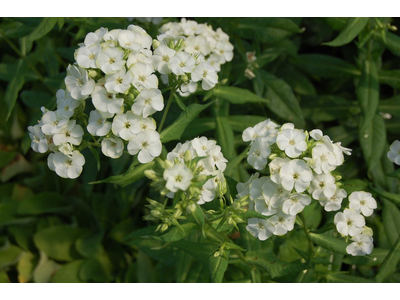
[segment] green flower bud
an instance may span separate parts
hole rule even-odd
[[[161,230],[160,228],[161,233],[167,230],[169,226],[168,225],[164,223],[163,225],[162,223]]]
[[[184,155],[184,159],[186,163],[187,162],[191,160],[192,158],[192,156],[190,150],[187,150]]]
[[[221,252],[220,251],[216,251],[213,256],[216,257],[220,256],[221,254]]]
[[[88,74],[91,78],[94,78],[98,76],[99,75],[98,71],[94,70],[90,70],[89,69]]]
[[[156,217],[154,218],[158,218],[163,215],[162,214],[160,211],[156,210],[151,210],[151,212],[150,212],[152,216]]]
[[[187,75],[185,74],[186,75],[181,75],[179,78],[182,82],[186,82],[190,80],[189,79]]]
[[[187,212],[190,213],[194,213],[196,210],[196,204],[192,202],[186,207]]]
[[[152,180],[158,179],[157,178],[156,174],[154,170],[146,170],[144,173],[146,177]]]
[[[172,168],[174,165],[171,161],[167,160],[163,161],[165,162],[165,167],[168,168]]]
[[[272,160],[276,158],[278,156],[276,155],[278,154],[274,153],[272,154],[268,157],[270,161],[271,160]]]
[[[184,39],[181,38],[181,40],[180,38],[174,48],[175,51],[179,51],[180,50],[184,43]]]
[[[152,43],[153,48],[154,50],[158,48],[161,44],[162,43],[157,40],[155,38]]]

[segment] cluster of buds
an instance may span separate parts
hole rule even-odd
[[[247,78],[252,79],[256,77],[256,76],[253,71],[258,68],[259,68],[259,66],[256,62],[257,57],[255,56],[255,52],[246,52],[246,59],[247,65],[244,74]]]
[[[186,219],[182,214],[183,212],[180,203],[177,203],[174,208],[168,209],[166,208],[167,200],[162,204],[154,200],[148,199],[149,204],[145,206],[150,209],[150,215],[145,216],[143,220],[152,221],[160,221],[160,223],[156,229],[156,231],[164,232],[172,225],[179,226],[179,220]]]
[[[264,172],[269,175],[260,177],[258,173],[253,174],[248,181],[237,185],[238,197],[248,195],[250,199],[249,210],[253,210],[267,217],[266,219],[253,218],[249,219],[247,228],[250,233],[261,240],[265,240],[274,235],[283,236],[289,231],[293,230],[296,216],[303,211],[304,207],[310,204],[312,199],[318,201],[326,211],[336,211],[340,209],[343,199],[347,197],[346,191],[342,189],[341,176],[335,169],[344,163],[344,154],[351,155],[351,149],[342,147],[340,143],[333,143],[330,138],[317,128],[309,133],[300,129],[296,129],[292,123],[287,123],[280,126],[268,119],[267,120],[245,130],[242,139],[251,143],[247,159],[248,163],[256,169]],[[350,234],[354,239],[358,239],[365,223],[364,218],[359,214],[370,215],[377,204],[370,194],[362,192],[356,192],[349,196],[351,210],[345,210],[345,213],[338,213],[335,219],[339,232],[346,236],[348,233],[342,225],[345,219],[358,228]],[[350,251],[354,255],[369,254],[371,249],[364,247],[364,251]],[[353,246],[347,249],[352,250]]]

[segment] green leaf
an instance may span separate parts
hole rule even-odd
[[[380,31],[375,31],[374,34],[374,38],[379,41],[383,44],[386,45],[389,50],[395,55],[400,56],[400,37],[390,32],[386,32],[386,41],[384,41]]]
[[[383,221],[384,229],[388,239],[391,245],[394,245],[398,239],[400,235],[400,211],[396,206],[396,205],[384,199],[383,204],[382,217]]]
[[[198,135],[205,133],[203,132],[211,131],[215,129],[215,122],[214,118],[195,118],[186,128],[181,138],[184,140],[189,140],[196,136],[200,136]]]
[[[311,96],[316,95],[316,90],[312,82],[304,75],[300,72],[295,69],[292,65],[288,64],[285,67],[278,70],[278,75],[276,76],[280,77],[289,84],[292,88],[294,92],[300,95]]]
[[[204,233],[205,227],[205,217],[203,211],[197,203],[196,202],[196,207],[195,211],[190,214],[187,215],[187,219],[188,221],[193,222],[199,226],[200,226],[202,233]]]
[[[18,153],[16,152],[0,151],[0,169],[4,167],[10,163],[15,157]]]
[[[58,270],[54,276],[51,281],[53,283],[79,283],[84,282],[79,278],[79,273],[80,269],[85,261],[86,260],[75,260],[75,261],[68,263],[64,265]]]
[[[328,273],[326,276],[327,281],[333,283],[373,283],[374,281],[370,279],[367,279],[362,277],[356,276],[340,273]]]
[[[6,267],[17,263],[20,256],[23,252],[22,249],[14,245],[8,243],[8,244],[0,248],[0,270]]]
[[[321,247],[336,253],[347,255],[346,249],[347,245],[347,243],[343,240],[341,238],[337,238],[333,237],[323,234],[319,234],[311,233],[310,231],[309,236],[311,240],[311,241]]]
[[[20,97],[23,103],[27,106],[31,108],[39,108],[43,106],[46,106],[50,101],[52,97],[49,93],[41,91],[24,90],[20,93]]]
[[[213,95],[218,98],[218,97],[227,100],[232,103],[234,104],[257,103],[270,103],[270,100],[260,97],[248,90],[236,87],[228,86],[219,86],[213,90]]]
[[[88,143],[88,147],[92,153],[96,160],[97,164],[97,170],[100,171],[100,160],[98,151],[95,149],[89,144]]]
[[[391,249],[389,253],[382,264],[378,270],[378,274],[376,276],[376,282],[381,283],[388,276],[396,271],[396,267],[400,257],[400,234],[396,242]]]
[[[198,116],[200,112],[201,112],[214,102],[209,103],[204,105],[196,104],[189,105],[187,108],[187,112],[182,112],[177,120],[169,126],[162,131],[160,135],[161,142],[164,143],[174,140],[179,140],[182,134],[185,130],[189,123]]]
[[[148,163],[139,165],[129,169],[126,173],[119,175],[112,176],[106,179],[88,183],[90,184],[111,183],[121,185],[119,186],[124,187],[144,177],[144,171],[151,168],[154,164],[154,161]]]
[[[246,253],[245,261],[250,264],[258,266],[264,269],[269,273],[272,278],[277,277],[283,276],[289,274],[298,272],[303,270],[306,268],[306,264],[298,263],[292,262],[294,263],[286,263],[278,260],[275,255],[258,251],[250,251]]]
[[[245,213],[241,214],[242,218],[247,221],[249,218],[253,218],[268,219],[268,217],[261,214],[255,211],[251,210],[247,210]]]
[[[102,255],[95,258],[92,258],[85,260],[79,270],[79,276],[83,281],[88,282],[101,282],[99,283],[109,282],[112,278],[112,265],[110,260],[106,255]]]
[[[380,99],[378,108],[380,112],[384,113],[388,113],[391,115],[397,116],[400,117],[400,95],[388,99],[384,100],[381,100]]]
[[[177,227],[174,227],[166,233],[160,236],[156,236],[152,235],[153,236],[147,236],[153,239],[165,242],[173,242],[178,241],[186,237],[189,233],[198,228],[198,225],[194,223],[184,223],[186,224],[181,224],[181,229]]]
[[[370,189],[379,195],[399,206],[400,206],[400,195],[398,194],[392,193],[382,190],[374,188],[372,185],[369,185]],[[400,169],[396,170],[398,171],[391,173],[397,173],[397,176],[399,176],[400,176]],[[396,177],[396,176],[393,176],[387,175],[391,177]]]
[[[394,88],[400,89],[400,70],[380,70],[378,76],[379,82],[382,84],[386,84]]]
[[[35,265],[37,264],[38,260],[31,252],[23,252],[19,259],[17,267],[18,273],[18,281],[21,283],[25,283],[29,282],[32,278],[34,269],[35,269]]]
[[[221,152],[222,152],[224,156],[228,161],[232,159],[236,156],[236,153],[234,145],[234,134],[228,120],[228,117],[224,117],[220,116],[217,114],[215,120],[216,118],[216,135],[218,142],[218,143],[221,147]]]
[[[59,265],[55,262],[53,260],[49,260],[47,256],[44,252],[40,251],[40,259],[33,273],[33,276],[34,282],[39,283],[48,283],[54,275],[59,268],[60,270],[60,265]]]
[[[367,24],[369,20],[369,18],[361,17],[358,17],[354,18],[348,18],[346,25],[342,31],[340,33],[333,41],[325,43],[322,44],[334,47],[342,46],[349,43],[355,38],[358,36],[358,35],[364,28]]]
[[[303,71],[315,76],[319,76],[325,78],[330,78],[357,77],[361,75],[361,71],[348,62],[338,58],[332,56],[320,54],[304,54],[302,55],[298,55],[296,58],[292,59],[296,67]]]
[[[30,35],[27,36],[29,40],[34,41],[39,39],[46,35],[47,33],[51,31],[56,24],[58,20],[58,18],[52,17],[45,17]]]
[[[395,178],[400,179],[400,169],[395,170],[397,171],[387,174],[387,176]]]
[[[19,63],[11,64],[0,63],[0,80],[9,81],[17,75],[18,67],[17,68],[18,64]],[[24,75],[25,75],[25,79],[27,82],[30,81],[35,81],[38,79],[36,74],[29,70],[27,70]]]
[[[64,18],[65,17],[59,17],[58,20],[58,26],[60,31],[64,25],[64,21],[65,23]]]
[[[28,198],[23,199],[18,206],[17,213],[21,215],[36,215],[48,213],[56,213],[63,212],[67,211],[71,209],[71,203],[63,196],[57,193],[53,192],[44,192],[39,194],[38,194]]]
[[[18,60],[16,73],[15,75],[10,82],[7,87],[5,96],[4,97],[4,101],[7,106],[8,110],[8,111],[6,118],[6,122],[10,117],[13,109],[17,100],[19,92],[22,88],[25,82],[25,80],[24,73],[26,68],[26,64],[24,60],[20,59],[21,60]]]
[[[294,123],[296,127],[305,128],[305,122],[300,106],[299,102],[295,96],[291,88],[285,81],[278,78],[271,74],[266,72],[262,72],[263,79],[267,87],[266,98],[272,101],[267,105],[271,111],[273,111],[275,114],[284,119]]]
[[[62,261],[70,261],[79,258],[79,254],[75,249],[75,242],[85,231],[84,229],[66,226],[64,225],[60,225],[43,229],[35,233],[33,240],[36,247],[40,250],[44,252],[51,258]]]
[[[348,255],[343,259],[343,263],[345,263],[349,265],[355,265],[360,266],[358,265],[373,266],[377,266],[381,265],[387,256],[390,250],[386,249],[378,248],[374,248],[370,255],[364,256],[352,256]],[[397,252],[400,254],[400,251]]]
[[[237,32],[240,36],[246,39],[255,40],[262,42],[272,43],[283,39],[290,36],[295,33],[301,33],[302,31],[293,21],[287,18],[282,18],[271,17],[267,18],[242,18],[239,23],[238,27]]]
[[[204,261],[208,261],[210,257],[211,256],[216,252],[219,247],[219,245],[212,243],[200,243],[185,241],[179,241],[171,243],[171,246],[180,249],[193,256],[194,258],[199,259]]]
[[[191,272],[191,269],[193,260],[192,256],[183,251],[181,251],[181,252],[178,256],[178,260],[176,266],[176,282],[179,283],[183,283],[187,280],[186,279]]]
[[[212,256],[209,259],[209,265],[210,278],[211,282],[216,283],[221,283],[228,266],[228,261],[224,256],[220,255],[216,257]],[[227,254],[230,252],[226,250]]]
[[[362,73],[357,89],[357,97],[359,102],[365,119],[364,122],[367,123],[371,122],[374,117],[378,106],[379,98],[379,87],[377,71],[376,65],[374,62],[366,60],[364,63]]]
[[[384,150],[386,141],[386,130],[384,121],[381,115],[376,114],[371,121],[367,122],[364,118],[360,125],[359,137],[360,143],[364,156],[366,162],[369,170],[373,169],[378,162],[378,158],[380,158]]]
[[[83,257],[90,258],[98,256],[104,251],[102,244],[103,234],[102,232],[99,232],[95,234],[89,233],[78,238],[75,243],[75,247],[79,254],[83,256]]]

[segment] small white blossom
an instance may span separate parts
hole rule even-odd
[[[89,121],[87,128],[88,132],[94,136],[103,136],[107,135],[111,128],[111,122],[107,122],[107,118],[104,117],[99,111],[95,110],[90,112]]]
[[[133,138],[129,142],[127,149],[130,154],[133,155],[137,154],[139,151],[138,158],[139,162],[143,163],[147,163],[151,161],[156,157],[160,155],[162,150],[162,146],[158,132],[150,130],[146,130],[139,133]]]
[[[130,83],[126,84],[125,85],[124,80],[127,76],[126,73],[124,69],[121,69],[115,73],[109,74],[105,76],[106,84],[105,82],[105,87],[109,93],[126,93],[130,87]]]
[[[330,174],[324,174],[320,175],[314,175],[313,179],[310,186],[310,192],[312,192],[312,196],[314,199],[319,200],[332,197],[335,193],[336,191],[335,178]]]
[[[166,188],[172,192],[176,192],[179,190],[186,191],[189,187],[191,185],[191,181],[193,177],[192,171],[185,165],[180,163],[178,164],[177,164],[172,167],[165,170],[163,176],[164,180],[166,180]]]
[[[141,115],[145,118],[157,111],[161,111],[164,107],[163,98],[160,89],[145,89],[140,92],[140,94],[135,98],[134,102],[135,101],[131,108],[133,112],[137,115]]]
[[[194,57],[186,52],[180,52],[170,59],[169,64],[168,62],[169,67],[175,75],[183,75],[186,73],[190,73],[194,70],[196,61]]]
[[[103,139],[101,143],[101,149],[103,154],[108,157],[115,159],[121,157],[123,153],[124,148],[124,144],[122,140],[120,138],[116,137],[112,137],[104,139]]]
[[[70,120],[65,128],[60,131],[60,133],[55,134],[53,137],[54,144],[57,146],[63,143],[69,143],[73,145],[80,145],[84,133],[82,128],[80,125],[76,124],[76,120]]]
[[[31,139],[31,148],[36,152],[43,153],[47,152],[48,148],[48,144],[47,140],[42,131],[40,125],[36,125],[34,126],[30,126],[28,127],[29,133],[29,135]]]
[[[126,61],[124,59],[123,61],[124,52],[122,49],[118,48],[111,47],[107,47],[100,52],[97,57],[96,63],[97,67],[101,69],[105,74],[108,74],[116,72],[122,69],[125,65]]]
[[[209,63],[205,62],[203,62],[196,66],[191,75],[191,79],[195,82],[202,80],[202,88],[205,90],[209,90],[211,89],[217,84],[218,80],[218,76],[214,67],[212,67]]]
[[[257,170],[261,170],[264,169],[268,161],[268,157],[271,153],[271,149],[269,145],[263,138],[257,137],[251,145],[249,152],[248,158],[247,159],[248,163],[252,166]]]
[[[373,210],[377,208],[377,204],[375,199],[373,198],[371,193],[361,191],[359,192],[354,192],[349,196],[350,208],[356,210],[361,211],[362,214],[367,217],[372,215],[373,211]]]
[[[78,66],[73,65],[69,65],[67,69],[67,76],[65,79],[65,83],[69,92],[70,92],[72,98],[79,100],[87,98],[93,91],[95,87],[95,83],[93,79],[89,78],[88,74],[86,70]]]
[[[387,154],[388,159],[398,165],[400,165],[400,142],[399,140],[395,140],[390,146],[390,150]]]
[[[76,60],[79,66],[86,69],[91,68],[97,68],[96,61],[97,56],[101,49],[100,45],[98,44],[94,44],[89,46],[79,48],[77,52],[77,55]]]
[[[295,158],[301,155],[303,151],[307,151],[307,145],[305,141],[306,135],[301,131],[297,129],[284,129],[277,135],[276,143],[280,149],[285,151],[286,155],[292,158]]]
[[[96,109],[102,112],[107,112],[112,114],[119,113],[124,102],[124,98],[117,98],[117,94],[113,93],[109,93],[103,86],[96,86],[92,95],[92,102]]]
[[[291,191],[294,187],[297,192],[301,193],[307,189],[309,185],[313,178],[312,172],[303,160],[295,159],[281,166],[280,172],[281,182],[282,185],[286,190]]]
[[[345,190],[343,189],[337,189],[335,193],[332,197],[328,198],[326,197],[322,197],[319,202],[324,207],[325,211],[336,211],[340,209],[341,208],[341,204],[344,198],[347,197],[347,194]]]
[[[274,230],[274,235],[280,236],[284,235],[289,231],[293,230],[296,216],[289,215],[282,212],[279,212],[267,220],[275,227]]]
[[[350,236],[354,236],[360,234],[362,230],[362,227],[365,226],[365,220],[363,216],[357,211],[352,209],[345,209],[344,212],[339,212],[335,215],[334,220],[334,222],[339,233],[340,233],[345,236],[350,235]]]
[[[304,207],[310,204],[311,203],[311,199],[308,195],[304,194],[296,193],[292,193],[294,194],[290,194],[289,198],[283,202],[282,210],[285,214],[289,214],[293,216],[303,211]]]
[[[371,254],[371,253],[373,249],[373,238],[370,236],[364,234],[360,234],[355,236],[351,239],[354,242],[352,243],[346,247],[346,251],[347,253],[352,255],[353,256],[360,256],[367,255]]]
[[[252,235],[262,241],[266,240],[267,239],[274,234],[275,227],[267,220],[256,218],[251,218],[249,219],[248,220],[248,224],[246,228],[250,233]]]
[[[171,59],[173,58],[176,52],[176,51],[172,49],[165,45],[160,45],[154,52],[152,57],[151,57],[154,69],[161,73],[162,74],[169,74],[171,73],[171,69],[169,64]],[[178,75],[182,75],[184,74],[180,74]]]
[[[51,156],[53,161],[52,164],[54,167],[55,171],[60,177],[65,178],[74,179],[78,177],[81,173],[83,168],[82,168],[85,163],[85,159],[83,155],[78,151],[73,151],[72,155],[66,155],[60,152],[58,152]],[[50,160],[50,155],[49,158]]]

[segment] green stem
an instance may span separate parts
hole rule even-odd
[[[303,213],[302,212],[299,214],[303,224],[303,226],[302,226],[307,238],[308,242],[309,242],[310,250],[310,257],[312,257],[315,252],[314,244],[313,243],[309,235],[309,231],[306,224],[305,218]]]
[[[157,131],[160,133],[163,127],[167,114],[172,102],[174,94],[175,94],[176,90],[176,86],[174,86],[171,91],[167,104],[167,105],[164,111],[159,127]]]

